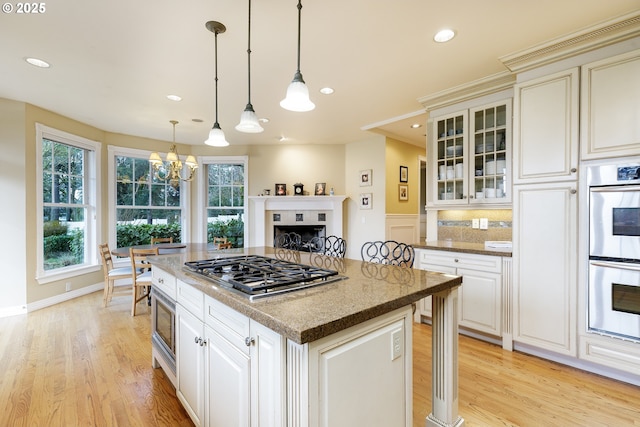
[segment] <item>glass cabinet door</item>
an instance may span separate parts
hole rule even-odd
[[[434,130],[436,143],[434,156],[436,160],[436,183],[437,181],[435,200],[439,201],[458,201],[466,199],[464,158],[466,149],[465,139],[466,119],[466,115],[460,113],[445,117],[435,122]]]
[[[470,137],[472,142],[469,150],[474,152],[469,156],[471,165],[469,173],[472,178],[470,182],[470,202],[475,203],[502,203],[510,200],[510,183],[508,179],[510,168],[510,128],[511,112],[510,103],[503,103],[472,110],[470,111],[472,132]]]

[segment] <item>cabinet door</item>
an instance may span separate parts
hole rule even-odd
[[[204,328],[203,323],[184,308],[178,304],[176,308],[177,328],[177,350],[176,354],[177,384],[176,394],[197,427],[201,425],[204,415],[204,394]],[[199,343],[201,339],[203,346]]]
[[[207,349],[206,395],[207,407],[205,425],[209,427],[225,427],[230,426],[247,427],[251,425],[250,407],[251,403],[250,390],[250,357],[230,343],[207,325],[205,331],[208,344]]]
[[[431,155],[430,153],[432,172],[431,199],[435,205],[468,204],[467,198],[464,161],[466,154],[466,142],[467,112],[463,111],[434,119],[432,134]]]
[[[463,285],[459,289],[459,325],[467,327],[471,329],[497,336],[501,336],[502,329],[501,326],[502,275],[497,273],[484,272],[473,270],[458,268],[456,274],[463,276]]]
[[[574,182],[515,186],[514,194],[513,221],[514,313],[514,340],[570,356],[576,356],[575,335],[576,331],[577,253],[577,196]]]
[[[262,325],[252,320],[251,325],[251,337],[253,341],[251,345],[251,427],[282,427],[286,425],[285,409],[286,395],[284,374],[286,370],[285,361],[285,341],[281,335]]]
[[[638,155],[640,151],[640,86],[640,50],[634,51],[582,66],[582,80],[581,101],[582,105],[581,124],[581,139],[582,159],[593,159],[620,156]]]
[[[469,201],[473,204],[500,203],[511,203],[511,103],[509,99],[509,102],[501,102],[484,106],[470,110],[470,130],[468,163]]]
[[[578,114],[579,108],[578,99],[578,67],[569,70],[518,84],[515,87],[514,107],[513,184],[549,181],[562,181],[577,179],[578,155]]]

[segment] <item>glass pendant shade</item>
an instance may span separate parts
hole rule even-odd
[[[315,104],[309,99],[309,92],[300,72],[296,72],[292,81],[289,85],[287,89],[286,97],[280,102],[280,106],[285,109],[292,111],[301,112],[311,111],[315,108]]]
[[[224,133],[217,122],[216,122],[210,132],[208,138],[205,142],[206,145],[217,147],[224,147],[229,145],[229,142],[227,142]]]
[[[240,132],[249,133],[259,133],[264,130],[260,124],[257,115],[254,110],[251,104],[247,104],[246,109],[242,112],[239,124],[234,128]]]

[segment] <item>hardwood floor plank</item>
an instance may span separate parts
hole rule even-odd
[[[0,319],[0,426],[51,427],[90,426],[168,426],[189,427],[193,425],[175,395],[175,390],[161,369],[151,368],[150,318],[148,307],[141,302],[137,316],[130,317],[130,295],[115,296],[107,308],[103,308],[101,291],[24,315]],[[561,426],[640,426],[640,388],[517,352],[507,352],[497,346],[460,335],[459,368],[459,411],[467,427],[482,426],[546,427]],[[424,427],[431,400],[431,330],[429,326],[416,324],[414,328],[414,385],[414,427]]]
[[[501,347],[461,335],[459,341],[459,413],[465,420],[465,426],[567,427],[572,426],[640,426],[640,387],[617,381],[521,353],[504,351]],[[425,417],[430,413],[431,349],[431,326],[414,324],[414,427],[425,427]]]

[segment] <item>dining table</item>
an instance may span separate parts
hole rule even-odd
[[[129,257],[129,249],[152,249],[157,247],[160,255],[167,254],[174,254],[189,251],[213,251],[218,250],[216,245],[209,243],[181,243],[161,243],[152,245],[148,244],[118,247],[111,251],[112,255],[119,257]]]

